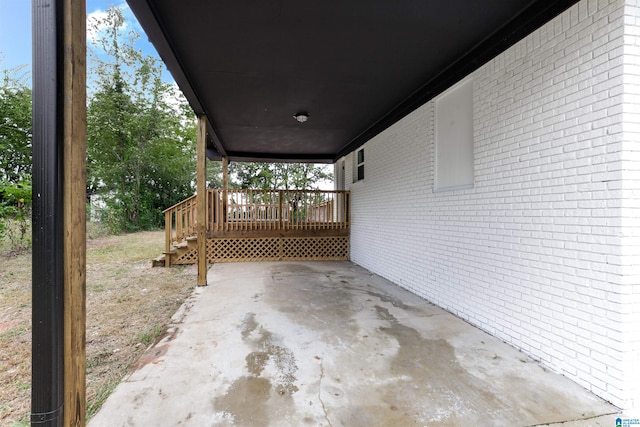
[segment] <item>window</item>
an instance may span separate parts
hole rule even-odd
[[[362,149],[357,150],[356,155],[354,159],[354,173],[353,182],[359,181],[364,179],[364,148],[360,148]]]
[[[473,126],[473,83],[471,79],[467,79],[449,90],[435,100],[435,178],[434,187],[435,191],[442,191],[473,187],[474,181]]]

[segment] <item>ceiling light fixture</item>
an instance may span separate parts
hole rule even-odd
[[[309,118],[309,114],[305,112],[298,112],[293,116],[298,122],[302,123],[306,122]]]

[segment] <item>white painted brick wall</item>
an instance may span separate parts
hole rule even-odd
[[[473,73],[474,85],[474,130],[475,188],[434,193],[434,105],[431,101],[365,144],[365,180],[352,184],[353,153],[346,158],[346,187],[352,191],[351,260],[426,298],[513,345],[624,409],[639,408],[640,324],[640,62],[640,2],[584,0]]]
[[[612,293],[609,298],[623,307],[623,320],[622,331],[616,338],[627,351],[623,356],[623,366],[616,374],[624,381],[629,394],[629,400],[633,400],[635,407],[640,409],[640,1],[627,1],[624,13],[624,36],[623,77],[624,81],[623,126],[623,160],[621,167],[623,178],[620,199],[608,201],[611,205],[622,208],[622,253],[619,261],[622,266],[624,274],[619,293]]]

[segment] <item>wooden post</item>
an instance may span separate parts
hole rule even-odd
[[[277,222],[277,229],[282,231],[283,227],[283,213],[284,215],[283,208],[283,201],[282,199],[283,195],[282,191],[277,191],[278,197],[278,202],[277,213],[278,217]]]
[[[171,258],[170,249],[171,251],[172,229],[172,215],[173,209],[166,211],[165,214],[165,267],[170,267]]]
[[[227,210],[228,196],[228,159],[225,155],[222,158],[222,207],[221,205],[222,211],[222,222],[224,225],[227,221],[228,214]],[[226,226],[222,229],[226,230]]]
[[[65,372],[64,377],[64,426],[84,426],[86,410],[86,240],[86,4],[85,0],[64,0],[64,98],[63,105],[64,123],[63,132],[65,164],[64,173],[64,337]]]
[[[208,264],[206,250],[207,245],[206,226],[206,125],[207,121],[205,116],[200,116],[198,122],[197,145],[197,196],[196,200],[197,212],[198,265],[198,273],[197,286],[207,286],[207,266]]]

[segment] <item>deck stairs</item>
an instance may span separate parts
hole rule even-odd
[[[165,267],[167,257],[170,257],[169,265],[191,264],[195,264],[197,257],[191,262],[181,263],[175,261],[178,260],[187,258],[190,253],[197,252],[197,236],[194,235],[186,237],[183,241],[171,245],[169,252],[164,253],[156,258],[152,259],[152,267]]]

